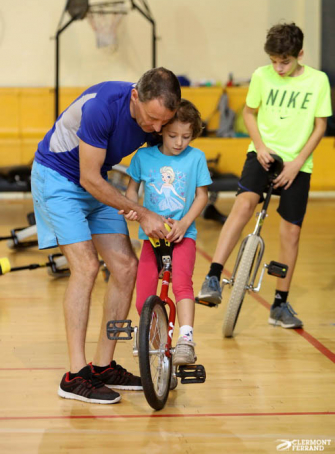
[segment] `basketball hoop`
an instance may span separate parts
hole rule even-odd
[[[107,48],[113,52],[117,49],[118,42],[117,37],[117,30],[123,18],[127,13],[126,5],[124,0],[115,1],[91,4],[88,11],[87,16],[88,20],[96,35],[96,44],[97,48]]]

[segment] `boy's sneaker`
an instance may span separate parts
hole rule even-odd
[[[279,325],[284,328],[300,328],[303,326],[303,322],[299,319],[295,317],[296,313],[290,304],[287,301],[286,303],[282,303],[278,306],[270,309],[270,316],[268,320],[269,324],[275,325]]]
[[[63,398],[74,399],[90,403],[109,404],[113,404],[120,401],[121,397],[118,393],[113,391],[108,388],[99,380],[93,376],[89,365],[80,370],[75,378],[71,379],[70,380],[68,371],[63,377],[58,390],[58,395]]]
[[[91,362],[90,365],[91,369],[94,377],[95,377],[102,381],[108,388],[112,388],[126,390],[143,390],[141,378],[132,374],[125,369],[114,361],[113,360],[107,368],[101,372],[97,372]]]
[[[206,276],[205,280],[197,297],[196,301],[201,304],[201,303],[209,305],[217,305],[221,303],[222,297],[222,291],[219,280],[216,276]]]
[[[172,359],[173,366],[192,364],[197,360],[194,349],[195,345],[195,343],[188,341],[181,337],[181,338],[178,339],[173,356],[173,361]]]

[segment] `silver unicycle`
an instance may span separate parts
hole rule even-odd
[[[258,214],[256,226],[252,234],[249,235],[242,241],[232,275],[229,279],[223,279],[223,285],[229,285],[232,289],[226,310],[223,326],[223,337],[232,337],[239,316],[246,292],[250,291],[259,292],[265,269],[267,269],[268,274],[285,279],[288,266],[271,260],[270,264],[264,264],[261,273],[258,284],[254,285],[264,252],[265,246],[264,242],[260,234],[265,220],[274,185],[273,180],[279,175],[283,168],[283,162],[279,155],[273,155],[274,160],[269,171],[269,187],[263,205],[261,212]]]

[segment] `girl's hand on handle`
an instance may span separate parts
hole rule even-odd
[[[173,226],[172,227],[171,230],[167,236],[165,238],[171,242],[179,243],[184,237],[187,227],[183,221],[181,219],[180,221],[169,218],[168,219],[169,225]]]

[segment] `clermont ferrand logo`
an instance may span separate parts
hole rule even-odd
[[[280,442],[277,446],[277,451],[290,451],[288,450],[297,451],[325,451],[326,447],[331,445],[331,439],[295,439],[291,441],[282,439],[278,439],[277,442]]]
[[[280,439],[276,441],[278,442],[282,442],[277,447],[277,451],[288,451],[292,446],[293,442],[292,442],[288,440],[284,440]]]

